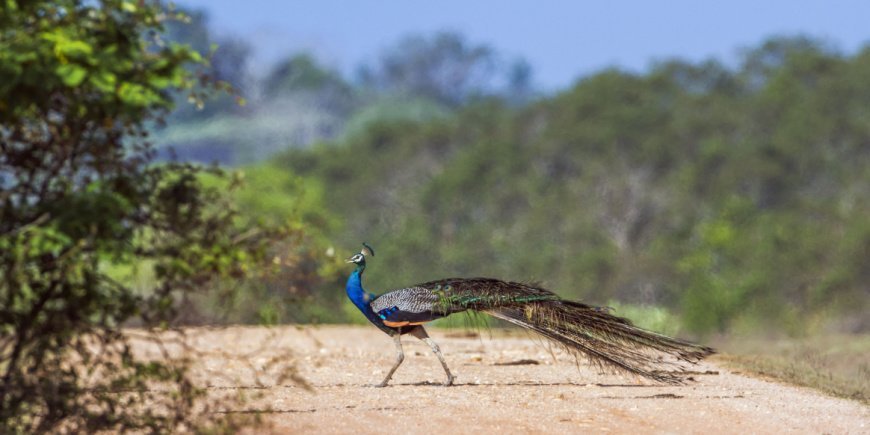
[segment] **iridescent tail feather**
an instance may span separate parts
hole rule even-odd
[[[439,294],[439,309],[446,314],[468,310],[479,311],[534,332],[558,344],[575,356],[585,356],[590,362],[603,368],[611,368],[645,377],[659,382],[675,384],[683,382],[679,373],[714,352],[713,349],[639,328],[626,319],[610,314],[609,310],[559,298],[555,293],[533,285],[482,278],[441,280],[418,285]]]

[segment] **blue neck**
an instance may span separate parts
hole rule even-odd
[[[354,271],[347,280],[346,287],[346,292],[350,300],[365,314],[367,310],[371,311],[369,304],[372,298],[370,296],[363,288],[361,282],[361,277],[365,269],[365,265],[360,265]]]
[[[361,282],[361,277],[365,269],[365,265],[359,265],[349,277],[346,284],[346,292],[349,298],[366,317],[370,322],[377,326],[385,332],[391,335],[395,332],[392,328],[385,326],[382,319],[373,311],[370,305],[371,301],[375,299],[375,295],[367,292],[363,289]]]

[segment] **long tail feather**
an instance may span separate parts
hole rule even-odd
[[[550,291],[532,285],[481,278],[444,280],[419,285],[431,289],[440,295],[443,309],[450,312],[469,310],[481,311],[508,322],[535,332],[560,345],[575,356],[585,355],[592,363],[602,367],[614,368],[662,382],[675,384],[683,382],[678,372],[685,370],[687,364],[693,364],[715,352],[711,348],[669,337],[634,326],[629,320],[612,315],[605,309],[567,300],[563,300]]]

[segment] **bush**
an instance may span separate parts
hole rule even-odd
[[[139,430],[161,432],[192,427],[198,393],[186,376],[186,360],[146,361],[136,357],[120,327],[134,318],[152,332],[172,326],[187,298],[214,278],[237,278],[253,273],[266,255],[266,240],[278,237],[281,231],[244,224],[222,191],[204,185],[200,177],[204,170],[223,177],[220,170],[179,163],[151,164],[153,152],[147,140],[147,125],[159,122],[172,106],[171,92],[182,88],[195,99],[205,91],[193,87],[209,80],[193,69],[206,66],[200,55],[188,47],[158,41],[164,18],[172,15],[156,1],[11,0],[0,11],[0,218],[0,432],[81,432]],[[118,272],[138,267],[149,268],[152,278],[144,290],[113,278]],[[154,392],[154,384],[164,384],[166,393]]]

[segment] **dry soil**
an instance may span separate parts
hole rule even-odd
[[[227,402],[217,413],[262,413],[274,433],[710,433],[870,433],[870,408],[856,402],[826,396],[815,391],[746,376],[707,361],[696,367],[682,386],[659,385],[633,376],[603,373],[582,361],[578,364],[571,358],[522,333],[511,334],[441,330],[428,331],[441,348],[457,379],[453,387],[440,386],[446,378],[436,358],[425,344],[412,337],[403,338],[406,358],[386,389],[369,386],[380,382],[395,358],[393,341],[374,327],[308,327],[195,329],[188,331],[193,345],[206,352],[196,361],[196,378],[212,397],[244,398],[242,402]],[[292,365],[309,387],[279,376],[280,368]],[[139,351],[148,354],[154,351],[145,346]]]

